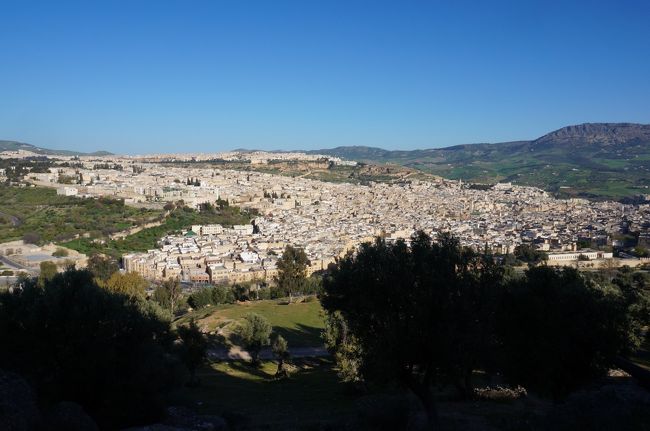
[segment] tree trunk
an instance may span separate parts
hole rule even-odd
[[[278,367],[276,373],[276,378],[283,378],[288,376],[287,372],[284,367],[284,359],[279,357],[278,362]]]

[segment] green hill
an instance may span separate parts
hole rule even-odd
[[[406,151],[390,151],[379,148],[365,147],[340,147],[327,150],[316,150],[312,152],[331,155],[353,160],[376,163],[395,163],[414,168],[447,178],[486,183],[508,181],[523,185],[531,185],[562,194],[594,198],[621,198],[650,193],[650,125],[623,123],[593,123],[566,127],[550,133],[534,140],[487,144],[486,143],[462,145],[443,148]]]
[[[105,151],[100,151],[89,153],[78,152],[66,150],[55,150],[38,147],[30,144],[14,141],[0,140],[0,151],[15,151],[20,150],[29,151],[40,155],[61,156],[99,156],[112,155],[112,153]]]

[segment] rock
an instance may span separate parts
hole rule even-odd
[[[167,418],[165,424],[195,431],[226,431],[228,428],[226,421],[222,418],[218,416],[206,415],[198,415],[191,410],[183,407],[169,407],[167,410]]]
[[[93,420],[83,409],[78,403],[64,401],[57,404],[49,410],[45,416],[46,429],[49,431],[98,431],[98,427]]]
[[[0,370],[0,429],[4,431],[30,431],[37,428],[41,420],[41,415],[36,403],[36,398],[32,389],[29,385],[23,378],[16,374]]]
[[[122,430],[123,431],[195,431],[187,428],[181,428],[173,426],[162,424],[155,424],[139,427],[134,427]]]

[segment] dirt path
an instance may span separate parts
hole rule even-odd
[[[210,359],[225,360],[242,360],[251,361],[251,356],[247,351],[238,346],[233,346],[228,349],[226,348],[216,348],[208,349],[208,356]],[[325,357],[330,355],[326,348],[321,346],[322,347],[303,347],[289,348],[289,351],[292,358],[319,357]],[[274,356],[270,348],[266,348],[261,351],[260,356],[261,360],[267,360],[274,359]]]

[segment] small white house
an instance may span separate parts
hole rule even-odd
[[[61,187],[57,188],[57,195],[70,196],[76,196],[78,193],[78,189],[74,187],[66,186]]]

